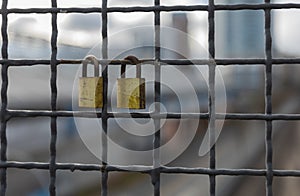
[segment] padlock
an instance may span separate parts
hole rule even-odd
[[[121,78],[117,78],[117,107],[119,108],[140,109],[145,109],[145,78],[141,78],[141,65],[136,57],[132,56],[129,56],[124,59],[131,61],[131,63],[136,65],[136,78],[125,78],[126,66],[126,64],[122,63],[121,66]]]
[[[96,58],[96,57],[90,55],[86,57],[83,61],[82,70],[82,77],[79,78],[79,107],[94,108],[102,108],[103,106],[103,78],[99,76],[99,63]],[[87,67],[90,62],[94,65],[94,77],[87,77]]]

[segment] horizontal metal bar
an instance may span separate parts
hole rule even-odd
[[[176,60],[170,59],[164,59],[166,60],[161,60],[161,62],[166,64],[167,65],[211,65],[209,64],[218,65],[223,65],[242,64],[263,64],[265,63],[265,59],[216,59],[212,60],[200,59],[193,59],[189,60],[183,59]]]
[[[265,65],[265,59],[217,59],[213,60],[205,59],[190,59],[192,60],[180,59],[177,60],[173,59],[164,59],[159,62],[161,62],[160,66],[176,65],[180,66],[181,65],[209,65],[213,64],[218,65],[252,65],[250,64],[260,65],[258,64]],[[19,60],[9,59],[1,59],[0,64],[6,64],[10,66],[22,66],[45,65],[49,65],[51,60],[37,60],[23,59]],[[293,64],[300,64],[300,58],[288,59],[283,58],[279,59],[272,59],[272,65]],[[99,63],[107,65],[120,65],[121,63],[125,63],[130,64],[130,62],[126,60],[116,60],[112,59],[110,60],[106,60],[98,59]],[[72,60],[70,59],[66,60],[62,59],[63,60],[57,60],[57,65],[70,64],[81,64],[83,60],[77,59]],[[141,59],[140,61],[143,63],[148,63],[155,66],[154,59]]]
[[[99,7],[80,8],[72,7],[69,8],[28,8],[24,9],[20,8],[13,8],[5,10],[1,10],[0,13],[17,14],[42,14],[55,13],[59,13],[63,14],[68,13],[101,13],[102,11],[103,10]]]
[[[279,177],[300,177],[300,171],[298,170],[273,170],[273,175]]]
[[[160,171],[162,172],[160,173],[183,174],[197,174],[216,175],[224,175],[237,176],[241,175],[252,176],[265,176],[266,174],[266,170],[264,169],[219,169],[199,168],[194,168],[176,167],[161,167]]]
[[[140,7],[139,6],[133,7],[110,7],[108,8],[108,12],[148,12],[154,12],[159,11],[163,12],[178,11],[208,11],[208,5],[192,5],[188,6],[184,5],[172,6],[161,6],[161,5],[159,6]]]
[[[152,12],[159,11],[163,12],[180,11],[208,11],[208,5],[178,5],[176,6],[150,6],[144,7],[140,6],[128,7],[111,7],[107,8],[107,13],[122,12],[126,13],[131,12]],[[0,11],[0,14],[10,14],[14,13],[19,14],[30,14],[35,13],[39,14],[56,13],[101,13],[102,11],[101,7],[93,7],[85,8],[71,7],[69,8],[27,8],[29,9],[13,8],[9,9]],[[291,3],[281,4],[276,4],[239,4],[227,5],[229,4],[223,5],[224,4],[215,5],[215,10],[226,10],[230,11],[239,10],[251,10],[274,9],[285,9],[300,8],[300,4]]]
[[[223,5],[215,5],[215,10],[241,10],[245,9],[250,10],[270,9],[285,9],[296,8],[300,8],[300,4],[289,3],[283,4],[279,4],[271,3],[265,4],[261,3],[263,4],[241,4]]]
[[[5,162],[1,162],[0,164],[0,168],[11,168],[28,169],[44,169],[49,170],[49,163],[32,162],[22,162],[12,161],[9,161]]]
[[[101,111],[62,111],[40,110],[8,110],[7,112],[8,118],[19,117],[71,117],[76,116],[74,117],[91,118],[101,118]],[[112,112],[108,112],[108,118],[142,118],[165,119],[208,119],[209,117],[208,113],[161,113],[157,114],[146,112],[122,113]],[[224,114],[220,113],[216,113],[216,119],[241,120],[300,120],[300,114],[263,114],[255,113],[251,114],[235,113],[230,113]]]
[[[0,163],[0,168],[10,168],[29,169],[42,169],[49,170],[49,163],[35,162],[24,162],[10,161],[6,161],[8,162],[4,162]],[[77,170],[88,171],[100,171],[101,167],[100,165],[92,164],[88,164],[70,163],[56,163],[55,166],[56,170],[68,170],[73,171]]]
[[[160,173],[173,174],[190,174],[213,175],[241,176],[266,176],[266,170],[264,169],[213,169],[198,167],[199,168],[177,167],[172,167],[162,166],[158,168]],[[114,165],[108,165],[104,166],[97,164],[68,163],[55,163],[55,169],[58,170],[82,171],[98,171],[105,170],[111,172],[134,172],[149,173],[153,170],[153,166],[133,165],[128,166]],[[37,162],[26,162],[9,161],[0,163],[0,168],[7,168],[30,169],[40,169],[49,170],[49,163]],[[273,170],[274,176],[283,177],[300,177],[300,170]]]
[[[50,60],[33,60],[25,59],[27,60],[23,59],[25,60],[21,59],[20,60],[6,59],[1,59],[0,62],[0,64],[6,64],[10,66],[23,66],[40,65],[49,65],[50,67]]]
[[[238,176],[266,176],[266,169],[224,169],[220,168],[220,169],[199,168],[194,168],[178,167],[161,167],[160,170],[161,173],[168,173],[175,174],[173,173],[190,174],[198,174],[215,175],[219,175]],[[273,170],[273,172],[274,176],[283,177],[299,177],[300,175],[300,171],[298,170]]]

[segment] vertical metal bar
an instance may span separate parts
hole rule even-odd
[[[8,36],[7,32],[8,24],[8,12],[7,8],[8,0],[3,0],[2,3],[2,9],[1,7],[2,15],[2,26],[1,30],[2,36],[2,47],[1,52],[2,50],[2,57],[3,59],[7,59],[8,57]]]
[[[161,56],[160,45],[160,11],[156,10],[154,13],[154,17],[155,33],[154,37],[155,45],[155,59],[156,61],[160,61]],[[160,6],[160,0],[155,0],[155,6]],[[158,78],[159,80],[161,79],[159,78]]]
[[[154,97],[155,105],[155,113],[160,113],[160,101],[160,91],[161,87],[160,85],[161,77],[160,56],[161,58],[160,43],[160,11],[155,11],[154,14],[154,28],[155,53],[155,82],[154,89],[155,93]],[[160,143],[160,119],[154,119],[155,131],[153,143],[153,167],[155,168],[152,172],[151,176],[152,182],[154,189],[154,194],[155,196],[159,196],[160,194],[160,172],[159,168],[160,164],[160,149],[159,151]],[[160,0],[155,0],[155,6],[160,6]]]
[[[56,111],[57,99],[57,38],[58,34],[57,25],[57,13],[52,13],[52,25],[51,46],[51,77],[50,81],[51,91],[51,108],[52,112]],[[57,131],[57,116],[52,116],[51,119],[50,125],[51,131],[50,152],[50,162],[49,166],[50,174],[50,179],[49,192],[52,196],[56,195],[56,185],[55,187],[56,179],[56,153]],[[57,6],[57,1],[55,0],[51,0],[52,8],[56,8]]]
[[[215,119],[216,121],[215,112],[215,65],[210,63],[209,68],[209,106],[208,110],[209,114],[209,136],[210,144],[208,145],[212,146],[210,152],[210,169],[215,169],[216,167],[216,156],[215,135]],[[215,56],[215,9],[214,0],[209,0],[208,13],[208,17],[209,33],[208,37],[209,41],[209,49],[210,59],[214,60]],[[210,186],[210,195],[213,196],[216,194],[216,177],[215,175],[211,175],[209,176]]]
[[[102,65],[103,88],[103,99],[102,118],[101,116],[102,123],[102,127],[103,131],[101,132],[102,148],[102,166],[103,164],[102,173],[102,179],[101,184],[102,182],[101,195],[103,196],[107,196],[108,192],[107,190],[108,188],[108,171],[106,170],[107,160],[107,141],[108,119],[108,112],[107,114],[108,104],[107,98],[108,90],[108,66],[106,65]],[[107,16],[107,0],[102,0],[102,58],[104,59],[108,59],[108,50],[107,25],[108,21]]]
[[[6,130],[7,122],[6,118],[7,100],[8,77],[8,68],[7,64],[2,64],[2,70],[1,74],[2,78],[1,97],[2,100],[1,105],[1,130],[0,134],[1,142],[1,162],[6,162],[7,160],[7,154],[6,156],[7,150],[7,141]],[[6,180],[6,168],[1,168],[0,170],[1,186],[0,195],[5,195],[7,185]]]
[[[266,81],[265,88],[265,113],[268,114],[272,114],[272,47],[271,26],[271,10],[269,9],[265,9],[265,51],[266,55],[265,74],[265,83]],[[272,133],[272,121],[267,119],[266,124],[266,133],[265,137],[266,153],[266,171],[267,169],[266,178],[266,195],[268,196],[272,196],[273,194],[272,188],[273,176],[273,163],[272,165],[273,160]],[[265,0],[265,4],[270,4],[270,0]]]
[[[7,139],[6,132],[7,122],[6,118],[7,110],[7,101],[8,79],[8,64],[2,64],[2,69],[1,74],[2,78],[1,97],[1,128],[0,132],[1,146],[1,162],[6,162],[7,160]],[[2,48],[1,50],[3,59],[8,59],[8,43],[7,26],[8,22],[7,11],[7,6],[8,2],[7,0],[3,0],[2,3],[2,25],[1,29],[2,39]],[[6,172],[6,168],[2,168],[0,169],[0,173],[1,187],[0,194],[4,196],[6,192],[7,182]]]

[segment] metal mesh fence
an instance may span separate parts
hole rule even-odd
[[[1,9],[2,21],[1,33],[2,37],[2,52],[1,67],[2,84],[1,91],[1,158],[0,167],[1,195],[5,195],[7,186],[7,168],[49,170],[50,183],[49,190],[50,195],[56,195],[56,174],[61,170],[99,171],[102,175],[101,186],[101,195],[108,195],[108,174],[113,171],[126,172],[135,172],[141,170],[151,176],[154,195],[160,195],[160,174],[165,173],[180,174],[200,174],[209,176],[210,195],[216,195],[216,176],[222,175],[229,176],[266,176],[266,195],[272,195],[273,176],[300,176],[300,170],[273,170],[273,164],[272,122],[280,120],[300,120],[300,114],[272,114],[272,66],[279,64],[300,64],[300,58],[273,58],[272,53],[271,22],[271,10],[282,9],[300,8],[300,4],[274,4],[267,0],[263,3],[255,4],[215,5],[214,0],[209,0],[208,5],[174,6],[160,6],[160,0],[155,0],[153,6],[141,7],[108,7],[107,0],[102,0],[102,6],[86,8],[58,8],[56,0],[51,1],[51,8],[7,9],[8,0],[3,0]],[[57,117],[64,117],[71,118],[75,116],[88,118],[95,117],[92,113],[84,111],[65,111],[57,110],[57,67],[66,64],[81,64],[83,60],[63,60],[57,59],[57,46],[58,32],[57,17],[58,13],[101,13],[102,19],[102,58],[98,60],[102,65],[104,85],[103,110],[97,113],[97,117],[102,119],[103,134],[106,135],[108,128],[108,119],[113,118],[153,118],[156,130],[153,142],[153,166],[136,165],[129,166],[111,165],[107,164],[107,140],[102,136],[102,164],[59,163],[56,159],[57,127]],[[165,116],[161,112],[160,106],[156,104],[154,114],[146,113],[117,113],[109,112],[107,96],[108,90],[108,66],[121,64],[122,60],[108,60],[108,13],[114,12],[154,12],[155,58],[151,59],[155,68],[154,102],[160,102],[161,83],[161,62],[170,65],[209,65],[209,109],[207,113],[169,113]],[[265,121],[265,144],[266,148],[265,161],[265,169],[216,169],[216,149],[214,144],[210,152],[209,168],[168,167],[160,164],[160,153],[159,148],[161,140],[160,123],[161,118],[174,119],[184,118],[189,119],[209,119],[210,139],[214,138],[215,121],[222,118],[234,120],[258,120]],[[215,112],[215,72],[216,66],[230,65],[231,64],[259,64],[264,65],[265,81],[265,114],[251,113],[231,113],[223,114]],[[241,58],[235,59],[215,59],[215,12],[222,10],[264,10],[265,58],[245,59]],[[189,60],[161,59],[160,41],[160,34],[161,12],[174,12],[177,11],[208,11],[208,41],[209,59],[197,59]],[[51,60],[36,60],[28,59],[20,60],[10,59],[8,52],[8,14],[31,14],[33,13],[46,14],[52,14]],[[7,159],[8,142],[6,133],[8,121],[13,118],[40,117],[51,117],[50,162],[19,162]],[[40,64],[49,65],[51,72],[50,84],[51,88],[51,110],[12,110],[8,108],[8,69],[12,66],[34,66]],[[141,61],[149,61],[149,59],[142,59]]]

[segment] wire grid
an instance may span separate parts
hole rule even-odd
[[[160,195],[160,173],[200,174],[209,176],[211,196],[216,195],[216,176],[220,175],[241,176],[266,176],[266,195],[273,196],[272,187],[273,176],[289,176],[300,177],[300,170],[274,170],[272,162],[272,120],[300,120],[300,114],[272,114],[272,66],[278,64],[300,64],[300,58],[282,58],[272,59],[271,21],[271,9],[280,9],[300,8],[300,4],[274,4],[267,0],[260,4],[215,5],[213,0],[209,0],[208,5],[178,6],[160,6],[160,0],[154,0],[154,6],[142,7],[107,7],[107,0],[102,0],[102,7],[82,8],[57,8],[57,0],[51,0],[52,8],[7,9],[8,0],[3,0],[0,12],[2,16],[2,25],[1,29],[2,39],[2,46],[1,51],[2,55],[1,64],[2,85],[1,90],[1,150],[0,175],[1,187],[0,194],[5,196],[7,184],[7,177],[6,172],[7,168],[30,169],[38,169],[49,170],[50,180],[49,191],[50,195],[56,195],[56,171],[63,170],[101,171],[102,175],[101,195],[108,196],[108,173],[114,171],[127,172],[140,171],[151,175],[155,196]],[[157,131],[154,136],[153,147],[153,166],[123,166],[107,164],[107,144],[106,137],[102,137],[102,164],[56,163],[57,121],[57,117],[71,117],[75,116],[89,118],[95,117],[94,112],[80,111],[60,111],[56,110],[57,96],[57,66],[67,64],[81,64],[82,60],[57,60],[57,13],[102,13],[102,53],[103,59],[99,59],[102,69],[104,82],[103,95],[103,107],[102,112],[97,112],[97,118],[101,118],[103,130],[102,134],[106,135],[108,129],[107,124],[109,118],[153,118]],[[155,106],[154,114],[146,113],[116,113],[108,112],[107,96],[108,90],[108,65],[120,65],[123,60],[112,60],[108,59],[107,23],[108,19],[107,14],[111,12],[154,12],[155,36],[155,59],[145,59],[141,61],[153,61],[155,68],[155,102],[160,102],[160,90],[161,66],[165,63],[171,65],[209,65],[209,108],[208,113],[173,113],[161,114],[159,105]],[[248,120],[265,120],[265,140],[266,150],[265,169],[216,169],[216,150],[214,144],[210,152],[210,163],[209,168],[166,167],[160,164],[159,153],[160,139],[160,122],[162,118],[173,119],[209,119],[210,135],[210,141],[214,141],[214,131],[216,119]],[[216,66],[232,64],[265,64],[265,114],[215,113],[215,70]],[[220,10],[246,10],[264,10],[265,18],[265,58],[249,59],[215,59],[215,11]],[[160,12],[170,12],[173,11],[208,11],[209,34],[208,38],[210,59],[177,60],[171,59],[160,59]],[[33,60],[29,59],[21,60],[8,59],[8,35],[7,31],[8,15],[13,13],[26,14],[35,13],[52,13],[51,60]],[[46,116],[51,118],[51,130],[50,159],[49,163],[41,162],[19,162],[7,160],[7,144],[6,129],[7,123],[11,118],[22,117],[38,117]],[[33,66],[39,64],[50,65],[51,71],[51,110],[11,110],[7,108],[8,72],[9,66]]]

